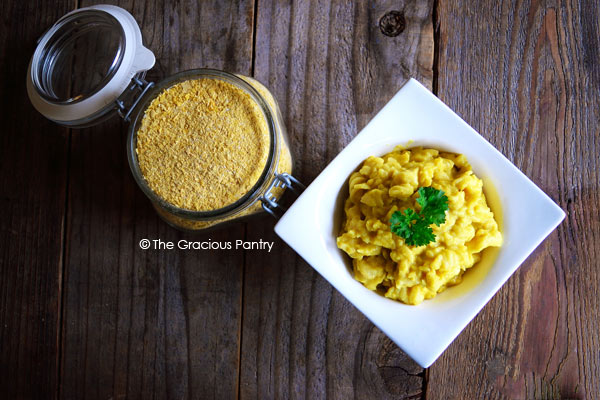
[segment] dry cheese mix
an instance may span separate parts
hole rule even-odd
[[[233,203],[243,196],[256,184],[266,165],[269,152],[270,139],[268,126],[259,106],[249,95],[232,84],[218,79],[203,78],[182,82],[166,89],[155,98],[147,108],[137,133],[137,144],[136,151],[140,168],[149,186],[157,195],[179,208],[196,211],[206,211],[218,209]]]

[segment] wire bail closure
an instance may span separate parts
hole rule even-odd
[[[154,82],[147,82],[141,77],[133,77],[132,82],[124,93],[120,97],[115,100],[118,114],[127,122],[129,122],[131,114],[139,102],[150,89],[154,86]],[[126,100],[132,97],[134,96],[128,109],[125,103]],[[134,94],[139,92],[139,94]]]
[[[270,192],[274,188],[290,188],[297,196],[305,189],[304,185],[291,175],[287,173],[282,173],[280,174],[276,174],[274,179],[270,184],[264,195],[259,198],[262,203],[263,209],[274,217],[279,219],[280,215],[275,212],[278,208],[282,215],[288,210],[278,203],[276,197]]]

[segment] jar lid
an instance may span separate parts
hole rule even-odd
[[[60,19],[42,35],[29,65],[27,76],[27,89],[30,100],[36,109],[46,117],[60,124],[71,126],[87,126],[92,125],[115,110],[117,99],[130,85],[133,78],[143,76],[155,63],[154,54],[142,45],[141,30],[132,15],[122,8],[110,5],[95,5],[70,12]]]

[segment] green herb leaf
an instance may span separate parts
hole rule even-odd
[[[436,240],[430,225],[433,224],[439,226],[445,222],[445,215],[448,208],[448,200],[443,191],[430,187],[422,187],[418,189],[419,196],[416,201],[422,207],[419,213],[410,208],[403,211],[397,211],[392,214],[390,221],[390,228],[393,233],[405,239],[405,244],[420,246],[425,245]]]
[[[445,213],[448,208],[448,200],[443,191],[430,187],[422,187],[418,189],[419,197],[416,202],[421,206],[420,215],[424,217],[431,224],[439,226],[445,222]]]
[[[391,224],[391,229],[393,233],[406,239],[412,236],[412,225],[417,222],[420,218],[418,214],[414,210],[410,209],[406,209],[404,213],[397,211],[393,214],[390,222]]]

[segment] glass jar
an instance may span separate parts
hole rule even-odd
[[[265,209],[270,212],[275,212],[269,205],[278,201],[286,186],[295,187],[292,183],[297,183],[292,176],[292,160],[287,137],[278,106],[273,96],[262,84],[251,78],[211,69],[196,69],[178,73],[161,81],[146,94],[133,114],[132,121],[129,127],[127,146],[128,159],[134,178],[142,190],[152,202],[159,215],[168,223],[176,227],[191,230],[204,229],[232,219],[253,215]],[[267,123],[269,140],[269,152],[266,164],[258,180],[248,192],[244,194],[236,201],[224,207],[208,211],[196,211],[178,207],[167,201],[152,190],[140,168],[137,153],[137,134],[148,107],[156,97],[164,91],[180,83],[197,79],[216,79],[224,81],[243,91],[258,105]]]
[[[275,215],[281,207],[278,202],[285,189],[290,187],[296,191],[304,187],[291,175],[293,164],[287,136],[278,105],[272,94],[260,83],[252,78],[211,69],[197,69],[176,73],[155,84],[144,80],[145,72],[154,65],[155,59],[151,51],[144,47],[138,25],[128,12],[116,6],[99,5],[73,11],[62,18],[42,36],[31,60],[27,77],[27,91],[34,107],[49,119],[66,126],[79,127],[94,125],[117,113],[129,123],[127,145],[128,161],[135,180],[162,218],[170,225],[185,230],[204,230],[223,223],[265,211]],[[250,189],[228,204],[201,211],[183,208],[157,194],[142,172],[137,154],[138,132],[145,118],[153,118],[145,113],[156,98],[177,84],[201,79],[212,79],[227,83],[249,97],[259,110],[268,129],[268,154],[265,165],[257,181],[248,182]]]

